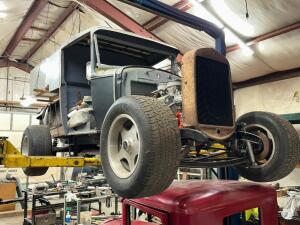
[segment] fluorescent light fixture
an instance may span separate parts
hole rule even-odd
[[[29,96],[25,98],[19,103],[23,106],[26,107],[27,107],[31,105],[37,101],[36,98],[34,98],[30,96]]]
[[[6,4],[2,1],[0,1],[0,19],[2,19],[6,17],[7,15],[7,13],[5,11],[7,8]]]
[[[193,6],[193,13],[201,18],[211,22],[213,23],[220,28],[224,30],[226,40],[229,41],[233,42],[238,44],[242,50],[242,52],[246,55],[251,55],[254,53],[252,49],[248,46],[235,34],[228,28],[224,26],[224,24],[219,20],[211,13],[204,7],[201,5],[201,1],[199,0],[190,0]],[[219,0],[218,0],[216,1],[218,2]],[[220,1],[224,1],[222,0],[220,0]]]
[[[237,32],[238,32],[241,34],[248,36],[252,36],[254,33],[254,29],[253,25],[250,24],[236,15],[226,4],[224,0],[213,0],[209,1],[211,2],[213,8],[220,17],[222,19],[231,27]]]
[[[7,8],[6,4],[4,2],[6,1],[0,1],[0,11],[6,10]]]
[[[2,12],[0,12],[0,18],[2,19],[6,17],[8,15],[6,13]]]

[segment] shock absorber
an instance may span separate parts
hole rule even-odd
[[[183,123],[182,112],[178,110],[176,113],[176,115],[178,126],[179,128],[183,128]]]

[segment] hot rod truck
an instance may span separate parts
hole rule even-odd
[[[39,114],[40,125],[30,126],[24,132],[21,150],[24,155],[41,156],[53,155],[53,149],[66,148],[75,155],[87,149],[100,151],[103,169],[108,182],[117,194],[124,197],[132,198],[148,196],[161,192],[171,184],[179,166],[190,167],[216,167],[235,166],[241,176],[254,181],[274,181],[282,178],[291,172],[299,160],[299,137],[292,125],[275,114],[267,112],[249,112],[236,120],[230,69],[229,63],[225,56],[211,48],[193,50],[184,55],[180,69],[175,58],[179,53],[178,49],[164,43],[123,31],[97,27],[79,34],[31,71],[31,90],[46,90],[56,96]],[[23,171],[28,175],[43,175],[48,168],[27,168]],[[164,69],[156,67],[163,61],[169,62],[170,66]]]

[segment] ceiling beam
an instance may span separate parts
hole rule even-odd
[[[143,24],[143,27],[149,31],[152,31],[156,29],[169,21],[169,20],[160,16],[155,16],[155,17]],[[180,0],[180,1],[173,5],[173,7],[179,9],[183,11],[186,11],[193,7],[189,0]]]
[[[36,44],[25,54],[21,61],[26,61],[31,58],[42,45],[54,34],[57,30],[66,20],[78,7],[79,6],[78,3],[72,2],[69,5],[62,13],[51,27],[47,30],[42,38],[38,40]]]
[[[35,0],[28,11],[23,20],[21,23],[13,36],[2,54],[2,56],[9,57],[13,52],[29,29],[30,29],[34,22],[48,2],[48,0]]]
[[[234,90],[236,90],[242,88],[258,85],[272,82],[279,81],[296,77],[299,77],[300,75],[300,67],[297,67],[297,68],[281,71],[270,73],[269,74],[254,78],[250,79],[245,81],[239,82],[234,83],[233,86]]]
[[[161,41],[161,39],[157,37],[157,36],[150,32],[141,25],[132,19],[120,10],[105,0],[81,0],[79,1],[88,6],[113,22],[122,28],[127,31],[130,31],[148,38]]]
[[[1,58],[0,61],[0,68],[7,67],[14,67],[19,69],[25,72],[29,73],[33,68],[31,65],[15,61],[10,60],[6,58]]]
[[[246,43],[246,45],[251,46],[256,44],[262,41],[267,40],[272,38],[289,32],[300,28],[300,21],[299,21],[295,23],[281,28],[275,30],[264,34],[256,37],[251,40],[250,41]],[[240,46],[238,45],[232,45],[227,48],[227,53],[230,52],[234,51],[240,48]]]

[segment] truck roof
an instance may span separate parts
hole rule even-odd
[[[237,205],[242,208],[243,203],[248,203],[252,201],[255,204],[257,200],[266,199],[269,197],[274,197],[276,202],[276,194],[274,189],[270,186],[266,186],[251,182],[225,181],[200,181],[195,180],[191,181],[174,181],[171,186],[162,193],[149,197],[130,200],[131,201],[153,208],[170,213],[182,213],[191,215],[201,213],[216,211],[225,211],[232,207],[236,207]],[[253,208],[259,206],[254,204]]]
[[[89,34],[90,33],[95,33],[100,31],[101,33],[101,30],[106,31],[114,32],[116,33],[125,34],[129,36],[137,37],[142,39],[158,43],[167,47],[171,48],[179,53],[179,50],[175,47],[171,45],[165,43],[161,41],[156,40],[139,35],[135,34],[136,33],[128,32],[123,30],[106,27],[100,26],[95,26],[97,27],[92,27],[81,32],[75,35],[61,45],[61,49],[69,45],[78,39]]]

